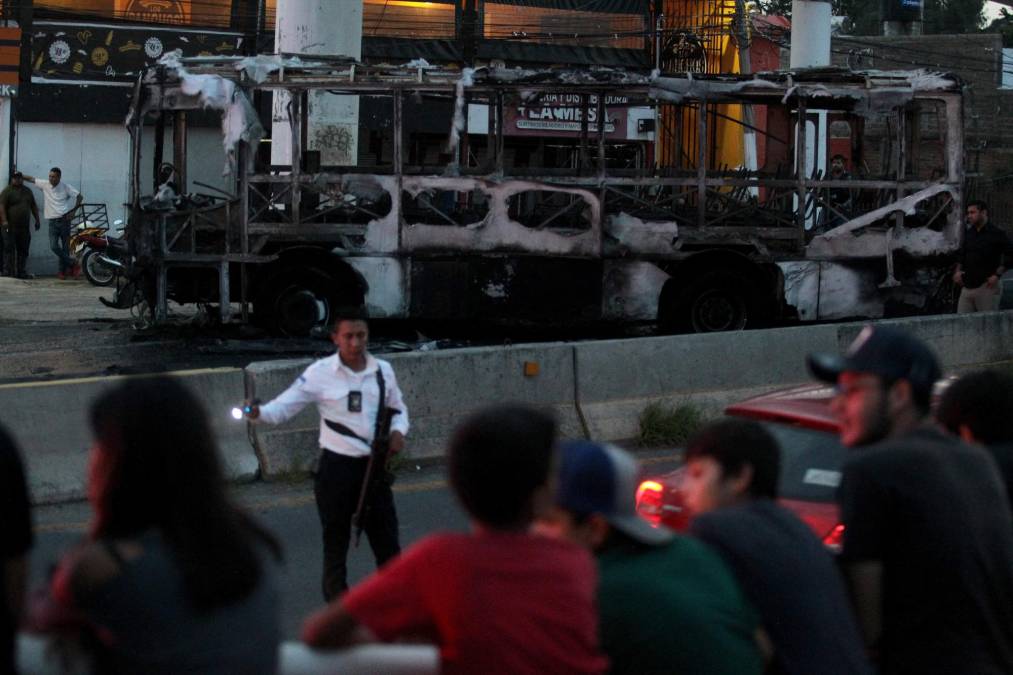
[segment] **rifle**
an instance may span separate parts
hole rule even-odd
[[[390,407],[385,407],[378,413],[375,427],[375,431],[365,475],[357,502],[357,506],[352,518],[352,523],[354,530],[354,546],[358,547],[368,509],[368,497],[375,484],[382,480],[386,472],[387,459],[389,454],[390,434],[392,420],[400,411]]]

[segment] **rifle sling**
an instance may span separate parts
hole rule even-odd
[[[326,419],[324,419],[324,423],[331,429],[339,434],[356,439],[367,445],[371,445],[368,441],[357,434],[349,428],[341,423]]]

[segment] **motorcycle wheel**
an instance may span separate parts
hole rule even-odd
[[[83,257],[81,265],[85,276],[90,283],[96,286],[103,287],[112,285],[116,275],[115,270],[101,262],[98,251],[92,250],[88,250]]]

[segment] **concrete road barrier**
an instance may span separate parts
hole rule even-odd
[[[311,405],[286,423],[272,426],[260,423],[248,423],[254,450],[260,465],[261,475],[265,478],[278,478],[288,475],[302,475],[314,470],[319,450],[319,419],[315,406]],[[245,390],[247,399],[259,398],[265,403],[287,389],[313,360],[310,359],[290,359],[251,363],[245,370]]]
[[[878,323],[895,326],[904,330],[931,345],[946,371],[959,371],[1013,359],[1013,310],[970,314],[930,316],[885,320]],[[856,323],[839,325],[839,349],[844,350],[857,335],[865,323]]]
[[[615,440],[636,437],[640,412],[651,403],[671,404],[692,403],[706,415],[717,415],[730,403],[768,391],[809,380],[804,355],[816,351],[836,352],[845,349],[866,321],[730,333],[504,347],[490,347],[384,355],[393,363],[413,420],[408,446],[412,457],[441,457],[456,425],[472,410],[493,402],[521,401],[551,409],[560,417],[563,435]],[[885,322],[909,330],[933,346],[948,372],[1013,358],[1013,311],[963,316],[951,315],[890,320]],[[256,449],[265,478],[311,472],[317,456],[318,417],[311,408],[282,426],[255,425]],[[310,360],[255,363],[246,369],[247,390],[266,400],[288,387]]]
[[[91,437],[87,416],[91,402],[103,391],[125,377],[150,377],[145,375],[101,378],[86,378],[35,383],[0,385],[0,419],[19,443],[25,462],[30,492],[35,503],[49,503],[79,499],[85,496],[87,455]],[[253,480],[258,473],[258,462],[249,442],[245,425],[236,422],[229,417],[229,408],[243,398],[243,373],[241,369],[224,368],[173,373],[190,387],[206,405],[222,456],[226,474],[232,480]]]
[[[470,413],[483,405],[517,400],[556,412],[563,435],[613,440],[637,436],[639,415],[648,404],[691,402],[708,414],[717,414],[730,403],[754,394],[809,380],[804,358],[809,351],[843,351],[865,323],[857,322],[742,332],[587,342],[473,348],[385,355],[393,364],[411,415],[412,429],[407,442],[412,458],[441,457],[455,427]],[[287,388],[310,362],[308,359],[253,363],[245,369],[217,369],[177,373],[200,395],[209,410],[230,478],[303,476],[313,469],[318,453],[318,416],[313,405],[282,426],[250,425],[232,420],[228,410],[245,396],[268,400]],[[117,378],[90,378],[55,382],[0,385],[0,420],[12,430],[24,450],[34,500],[47,503],[83,496],[89,434],[85,415],[91,399]],[[932,345],[947,371],[958,371],[1013,359],[1013,311],[909,318],[884,322],[906,329]]]
[[[650,403],[659,403],[671,406],[691,402],[708,414],[715,414],[734,401],[807,378],[803,356],[812,350],[836,351],[838,343],[837,325],[815,325],[755,331],[646,338],[580,343],[575,346],[578,399],[592,437],[604,440],[632,438],[638,434],[638,415]]]

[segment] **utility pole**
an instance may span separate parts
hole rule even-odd
[[[278,0],[276,13],[275,50],[279,53],[310,54],[346,57],[361,61],[363,0]],[[319,165],[357,165],[357,153],[359,105],[358,96],[343,96],[317,90],[308,99],[307,128],[301,129],[307,144],[303,149],[303,155],[308,156],[306,150],[319,153]],[[300,120],[290,120],[290,112],[296,108],[287,92],[279,90],[273,96],[271,164],[289,164],[293,161],[291,124],[300,124]]]
[[[793,0],[790,51],[790,67],[792,71],[830,66],[831,28],[831,5],[829,1],[809,0]],[[802,187],[803,175],[806,180],[815,173],[822,175],[827,172],[827,111],[818,109],[807,110],[803,102],[799,107],[800,116],[796,121],[796,170],[800,180],[799,193],[796,197],[795,208],[805,208],[806,191]],[[804,227],[809,230],[816,225],[819,212],[815,205],[811,213],[804,214]]]
[[[460,22],[459,36],[461,43],[461,51],[465,67],[474,67],[477,49],[478,27],[478,19],[477,0],[463,0]]]
[[[830,1],[814,0],[793,0],[792,5],[790,53],[790,70],[830,66],[831,26],[831,5]]]

